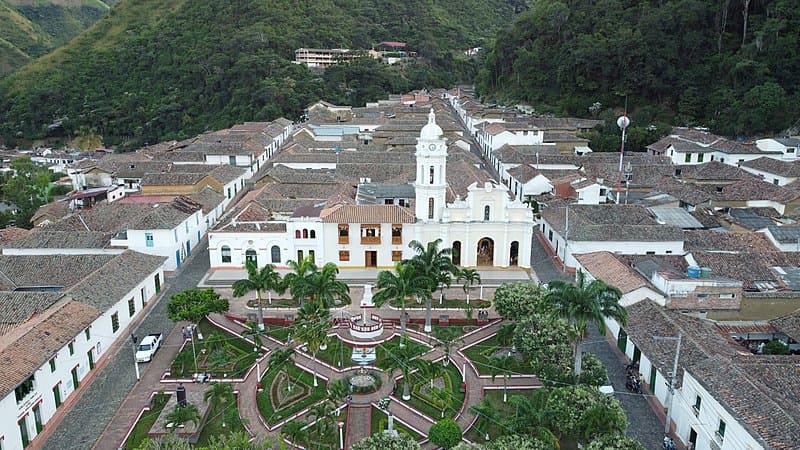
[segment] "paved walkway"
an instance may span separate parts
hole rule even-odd
[[[153,362],[139,365],[143,381],[136,382],[133,364],[134,356],[130,339],[119,339],[99,362],[91,378],[85,382],[72,404],[66,403],[49,423],[43,436],[34,440],[28,448],[35,449],[59,450],[74,449],[117,449],[124,434],[117,434],[109,440],[99,438],[116,432],[103,433],[117,412],[128,414],[133,409],[137,415],[143,404],[131,409],[126,407],[123,411],[118,410],[134,387],[148,391],[157,390],[158,385],[149,381],[153,375],[162,373],[157,367],[160,360],[172,360],[168,357],[169,347],[158,352]],[[185,289],[195,287],[208,269],[209,261],[208,253],[204,242],[183,266],[179,275],[173,274],[166,277],[165,288],[160,296],[151,301],[139,322],[132,325],[129,331],[139,336],[155,332],[169,333],[175,326],[166,316],[166,298]],[[118,419],[125,424],[111,430],[126,430],[132,423],[128,415]],[[142,400],[141,393],[135,393]]]
[[[573,281],[574,277],[563,272],[561,267],[556,265],[556,258],[545,248],[545,244],[542,241],[543,236],[537,228],[533,234],[531,254],[531,267],[533,267],[535,274],[535,280],[547,283],[553,280],[558,280]]]

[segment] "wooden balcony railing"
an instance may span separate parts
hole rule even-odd
[[[338,243],[341,244],[349,244],[349,236],[338,236]]]
[[[362,236],[361,239],[361,243],[362,245],[367,244],[380,244],[381,240],[380,236]]]

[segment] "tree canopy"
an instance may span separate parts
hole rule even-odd
[[[412,438],[404,434],[399,434],[396,436],[392,436],[387,433],[378,433],[363,439],[350,446],[350,450],[416,450],[420,449],[419,444]]]
[[[167,315],[170,320],[175,321],[187,320],[193,323],[197,323],[203,318],[212,313],[219,313],[227,311],[229,307],[229,303],[227,299],[223,298],[211,288],[203,289],[193,288],[171,296],[167,308]]]
[[[449,449],[457,445],[461,440],[462,433],[458,424],[452,419],[446,418],[438,421],[430,428],[429,435],[430,442],[445,449]]]
[[[486,62],[479,75],[479,91],[484,95],[502,100],[531,102],[539,110],[586,117],[595,103],[601,104],[594,111],[615,107],[620,113],[627,95],[633,123],[645,126],[659,122],[690,126],[701,125],[726,135],[778,132],[794,123],[800,111],[800,64],[797,28],[800,24],[799,4],[792,0],[736,1],[678,0],[643,2],[625,0],[531,0],[529,10],[520,15],[513,25],[501,32],[487,53]]]

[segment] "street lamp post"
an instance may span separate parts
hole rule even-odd
[[[674,397],[675,383],[676,382],[678,365],[681,346],[682,333],[679,333],[677,337],[671,336],[653,336],[653,340],[676,341],[676,349],[672,371],[669,377],[667,386],[668,386],[667,408],[664,433],[669,435],[670,429],[670,425],[672,410],[672,402]]]
[[[138,361],[136,357],[136,346],[138,339],[134,334],[131,334],[132,345],[133,349],[133,353],[135,372],[137,381],[140,380],[140,372],[138,366]]]
[[[630,124],[630,120],[627,116],[627,112],[625,114],[617,119],[617,124],[620,129],[622,133],[621,138],[621,145],[619,165],[619,170],[621,177],[623,172],[623,161],[626,130]],[[619,204],[619,188],[617,194],[617,204]]]

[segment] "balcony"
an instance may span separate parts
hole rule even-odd
[[[361,243],[362,245],[369,244],[380,244],[381,240],[380,236],[362,236],[361,239]]]
[[[394,245],[402,245],[402,236],[392,236],[392,241],[390,242]]]

